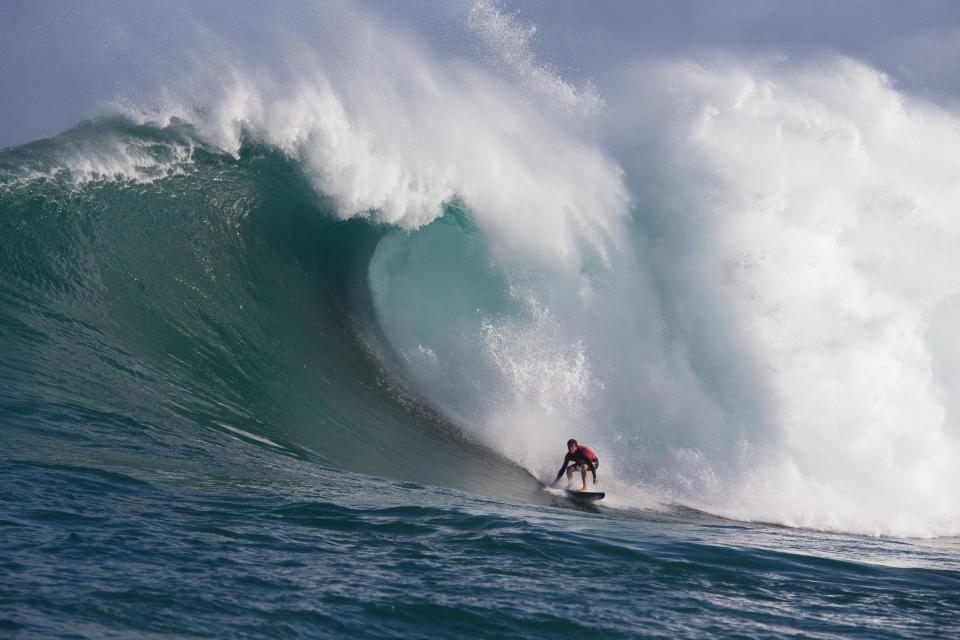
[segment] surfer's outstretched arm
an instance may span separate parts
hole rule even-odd
[[[569,453],[565,456],[562,467],[558,473],[554,482],[555,483],[560,480],[570,461],[571,456]]]

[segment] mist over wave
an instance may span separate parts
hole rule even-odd
[[[957,196],[958,163],[947,152],[959,143],[960,122],[953,113],[899,92],[886,75],[844,57],[821,55],[809,59],[728,61],[709,65],[674,63],[649,71],[666,90],[656,99],[672,109],[667,118],[651,116],[668,133],[654,145],[661,163],[653,170],[637,176],[633,192],[646,194],[658,237],[651,249],[654,277],[661,280],[665,313],[682,335],[687,358],[699,384],[721,409],[724,436],[740,443],[739,474],[716,504],[732,515],[808,526],[928,535],[956,532],[957,506],[946,489],[957,481],[956,349],[947,329],[957,312],[956,247],[960,227],[951,203]]]
[[[316,191],[330,197],[340,218],[361,217],[390,227],[371,254],[366,276],[376,319],[408,382],[459,427],[544,480],[552,479],[568,436],[589,443],[604,459],[603,485],[624,504],[675,501],[736,518],[877,534],[931,536],[960,534],[960,506],[953,494],[960,478],[960,347],[951,330],[960,318],[960,221],[952,210],[960,188],[960,119],[947,109],[907,94],[872,66],[837,54],[728,54],[665,60],[613,60],[603,94],[591,83],[570,81],[536,54],[531,25],[483,0],[468,6],[461,16],[463,47],[451,50],[348,5],[329,7],[322,14],[287,4],[287,33],[271,35],[269,55],[260,58],[201,20],[181,32],[196,62],[169,74],[162,94],[117,102],[124,117],[170,134],[159,141],[125,136],[60,137],[56,169],[23,164],[2,174],[5,186],[66,174],[78,182],[151,182],[192,172],[198,150],[238,157],[252,144],[266,145],[297,164]]]

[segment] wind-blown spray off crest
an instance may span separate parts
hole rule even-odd
[[[466,61],[441,62],[428,56],[414,43],[364,17],[343,10],[333,33],[312,34],[326,42],[312,49],[289,44],[291,69],[279,78],[238,57],[217,83],[202,113],[183,100],[160,116],[161,123],[175,117],[195,125],[202,140],[225,152],[236,153],[246,136],[281,148],[289,157],[301,161],[318,189],[336,200],[342,216],[371,215],[381,221],[413,230],[441,216],[444,204],[458,198],[468,204],[479,226],[494,233],[506,246],[542,252],[566,259],[585,247],[604,254],[616,243],[627,200],[619,169],[603,153],[548,116],[541,85],[521,89]],[[572,88],[540,67],[535,76],[558,87]],[[157,114],[138,113],[138,120],[157,120]]]
[[[473,32],[479,35],[488,48],[490,58],[497,67],[504,69],[543,102],[546,109],[556,110],[565,115],[588,117],[598,114],[605,104],[594,84],[587,82],[580,88],[553,71],[539,58],[532,44],[536,29],[534,25],[524,25],[488,0],[476,0],[470,7],[467,23]]]

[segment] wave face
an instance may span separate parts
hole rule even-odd
[[[6,394],[57,413],[114,413],[150,429],[172,430],[191,440],[210,430],[330,466],[507,496],[534,480],[467,439],[389,377],[365,290],[365,268],[385,230],[365,221],[337,221],[330,202],[312,189],[296,166],[274,150],[251,145],[235,158],[197,146],[188,130],[174,126],[162,130],[114,118],[87,123],[51,141],[21,147],[3,154],[3,312]],[[113,171],[112,162],[132,162],[130,178]]]
[[[116,412],[158,429],[206,428],[353,471],[510,496],[529,496],[536,481],[551,479],[567,437],[588,441],[604,460],[606,486],[622,506],[680,503],[732,518],[842,531],[924,537],[960,534],[960,505],[952,495],[960,480],[960,350],[951,330],[960,314],[957,202],[960,120],[950,111],[901,92],[881,71],[841,56],[623,62],[610,71],[609,92],[564,79],[534,52],[529,28],[492,4],[471,4],[462,26],[476,52],[451,58],[348,7],[331,8],[322,20],[292,11],[315,31],[294,31],[262,61],[237,43],[209,34],[172,78],[159,97],[123,101],[111,115],[0,155],[0,226],[5,391],[10,401]]]

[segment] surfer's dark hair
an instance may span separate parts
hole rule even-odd
[[[567,445],[568,447],[573,446],[578,446],[577,440],[573,439],[571,439],[567,441]]]

